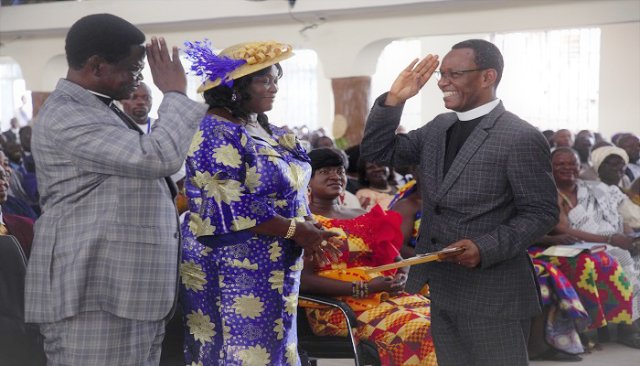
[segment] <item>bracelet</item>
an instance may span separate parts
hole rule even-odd
[[[614,235],[615,234],[609,234],[607,238],[607,244],[611,244],[611,241]]]
[[[296,229],[296,223],[295,219],[291,219],[290,222],[286,235],[283,237],[286,239],[290,239],[295,235]]]

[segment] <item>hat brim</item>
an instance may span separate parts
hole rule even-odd
[[[242,77],[253,73],[260,70],[264,69],[289,58],[294,56],[294,52],[288,52],[279,55],[264,62],[257,64],[244,64],[239,67],[229,74],[229,79],[234,80],[238,79]],[[222,80],[218,78],[212,81],[208,80],[198,88],[197,93],[203,93],[208,90],[220,85]]]

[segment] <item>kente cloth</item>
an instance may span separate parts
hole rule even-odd
[[[398,202],[415,192],[417,188],[416,183],[417,181],[414,179],[408,182],[400,188],[399,188],[398,192],[389,204],[389,210],[393,209],[394,205]],[[414,223],[411,237],[408,243],[409,247],[415,248],[417,241],[422,215],[422,210],[417,210],[414,219]]]
[[[185,189],[189,202],[189,209],[182,226],[184,240],[181,268],[180,299],[185,313],[185,360],[187,365],[299,365],[296,331],[296,313],[300,274],[303,265],[301,248],[292,241],[281,237],[253,234],[248,229],[268,220],[277,214],[287,218],[295,218],[309,215],[306,190],[311,173],[308,157],[293,134],[271,125],[274,138],[251,136],[243,126],[226,121],[214,115],[208,115],[203,120],[193,140],[187,156]]]
[[[550,307],[545,320],[544,334],[547,344],[556,349],[571,354],[577,354],[585,352],[578,333],[585,331],[590,323],[589,316],[582,304],[574,288],[564,274],[551,264],[539,259],[532,259],[540,287],[541,298],[543,305]]]
[[[571,228],[597,235],[623,234],[624,230],[624,218],[620,210],[629,198],[616,186],[609,186],[601,182],[589,182],[577,180],[577,204],[567,214]],[[626,282],[618,284],[621,286],[629,286],[631,304],[630,320],[632,321],[640,318],[640,254],[633,255],[627,250],[608,245],[606,252],[612,256],[619,263],[626,278]]]
[[[630,324],[632,316],[632,286],[619,262],[607,252],[589,253],[583,252],[574,257],[561,257],[541,255],[545,247],[531,246],[528,251],[532,258],[542,260],[553,265],[562,272],[573,286],[589,316],[590,322],[588,329],[594,329],[606,326],[609,323]]]
[[[383,299],[376,305],[364,310],[355,311],[358,321],[356,336],[374,343],[379,353],[382,365],[423,365],[432,366],[437,364],[431,332],[431,313],[429,300],[421,295],[412,295],[404,293]],[[398,255],[398,249],[402,243],[399,214],[391,211],[385,213],[379,206],[375,206],[370,212],[352,219],[332,219],[315,215],[316,220],[326,229],[340,232],[347,240],[347,245],[343,246],[343,252],[339,261],[318,269],[318,271],[365,266],[375,266],[393,262],[393,258]],[[346,324],[340,311],[331,309],[314,309],[305,309],[312,331],[317,335],[347,336]]]

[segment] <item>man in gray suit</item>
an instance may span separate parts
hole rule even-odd
[[[170,187],[165,177],[177,171],[184,160],[193,135],[207,109],[206,105],[189,100],[185,95],[187,81],[175,46],[170,54],[164,39],[153,38],[146,46],[146,54],[155,85],[165,94],[159,110],[160,119],[150,135],[141,134],[111,101],[128,98],[140,83],[145,54],[145,36],[140,30],[125,20],[109,14],[96,14],[79,19],[68,31],[65,47],[69,69],[65,79],[61,79],[39,113],[34,124],[32,145],[43,212],[36,224],[32,252],[27,273],[25,295],[26,321],[38,323],[44,336],[48,365],[158,365],[166,318],[175,306],[178,272],[179,240],[178,221]]]
[[[468,40],[455,45],[442,61],[438,86],[442,90],[445,107],[455,112],[442,114],[421,128],[406,134],[395,134],[405,101],[418,93],[438,66],[438,57],[429,55],[419,62],[415,60],[400,74],[388,92],[376,100],[368,119],[361,148],[361,155],[365,160],[398,166],[419,164],[421,189],[423,196],[423,214],[416,252],[422,253],[457,247],[465,248],[464,252],[444,261],[420,265],[411,269],[407,287],[408,291],[419,291],[426,282],[430,285],[432,304],[432,331],[439,365],[528,365],[527,346],[530,318],[541,310],[533,267],[525,249],[538,237],[548,232],[557,221],[556,189],[551,175],[549,147],[545,138],[532,126],[506,110],[495,93],[503,71],[502,56],[496,46],[484,40]]]

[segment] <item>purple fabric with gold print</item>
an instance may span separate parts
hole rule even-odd
[[[309,212],[305,194],[311,172],[308,157],[293,135],[272,125],[272,138],[251,136],[243,126],[226,121],[214,115],[208,115],[203,120],[193,140],[187,158],[187,179],[185,185],[190,209],[181,228],[184,238],[180,296],[185,316],[185,360],[188,365],[241,365],[245,364],[284,365],[299,365],[295,324],[300,272],[302,268],[301,250],[293,241],[277,237],[253,234],[248,229],[268,220],[277,214],[289,218],[308,216]]]

